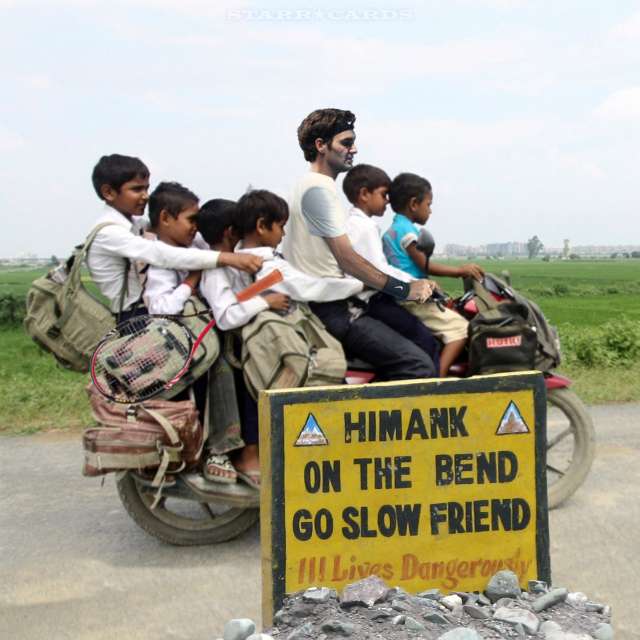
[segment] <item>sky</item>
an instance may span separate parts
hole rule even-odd
[[[0,0],[0,169],[3,230],[0,236],[0,258],[29,253],[64,256],[85,237],[104,207],[93,190],[89,175],[101,154],[121,153],[140,157],[151,169],[151,182],[178,180],[205,200],[214,197],[238,198],[250,185],[287,196],[296,180],[308,169],[295,138],[298,124],[314,108],[337,107],[356,112],[357,160],[380,166],[392,176],[406,170],[427,177],[434,187],[433,214],[428,224],[439,245],[523,241],[537,234],[547,247],[559,247],[566,237],[573,244],[640,244],[640,2],[589,0],[461,0],[406,2],[343,0],[339,2],[238,2],[219,0]]]

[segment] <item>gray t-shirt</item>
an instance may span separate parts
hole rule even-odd
[[[282,245],[282,250],[285,257],[294,267],[308,274],[323,277],[345,277],[336,261],[324,238],[334,238],[346,234],[346,212],[340,202],[335,182],[332,178],[315,172],[310,172],[303,177],[294,188],[289,204],[290,212],[289,220],[285,228],[286,233]]]

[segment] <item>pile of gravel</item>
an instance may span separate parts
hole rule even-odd
[[[458,640],[543,638],[547,640],[609,640],[615,637],[610,623],[611,611],[609,606],[589,601],[582,592],[570,592],[564,588],[549,588],[544,582],[530,581],[528,591],[521,591],[516,574],[510,571],[501,571],[492,576],[483,594],[456,592],[446,595],[432,589],[413,595],[398,587],[389,588],[379,577],[373,576],[347,586],[339,597],[335,590],[315,587],[289,596],[274,617],[274,627],[261,633],[255,631],[255,623],[248,619],[232,619],[225,626],[223,640],[334,640],[344,638],[378,640]]]

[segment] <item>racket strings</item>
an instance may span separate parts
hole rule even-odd
[[[169,380],[183,367],[191,352],[192,336],[188,329],[179,323],[167,318],[142,317],[133,319],[117,327],[97,348],[92,360],[92,378],[99,390],[116,401],[133,402],[147,399],[161,392]]]

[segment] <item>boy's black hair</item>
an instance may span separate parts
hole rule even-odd
[[[190,190],[177,182],[160,182],[149,197],[148,211],[151,227],[154,228],[158,225],[161,210],[166,210],[168,214],[175,218],[179,215],[181,211],[191,204],[198,204],[199,198]]]
[[[234,216],[234,228],[240,239],[256,230],[258,220],[262,218],[269,229],[276,222],[286,221],[289,216],[288,206],[285,200],[272,192],[265,190],[253,190],[246,193],[238,200]]]
[[[344,179],[342,187],[347,198],[352,204],[356,204],[361,189],[365,187],[367,191],[371,192],[381,187],[389,187],[391,180],[387,173],[383,170],[377,167],[366,164],[358,164],[348,171]]]
[[[415,197],[419,203],[432,191],[431,185],[427,179],[412,173],[401,173],[394,178],[389,188],[388,194],[390,205],[395,212],[402,212],[406,209],[411,199]]]
[[[204,239],[209,245],[214,245],[222,241],[225,230],[233,224],[236,206],[234,201],[223,199],[211,199],[202,205],[198,213],[197,222],[197,227]]]
[[[344,131],[351,130],[354,128],[356,117],[351,111],[332,108],[326,108],[313,111],[302,122],[298,128],[297,132],[299,145],[303,151],[305,160],[312,162],[316,160],[318,154],[315,144],[316,139],[320,138],[326,142],[329,143],[334,136]]]
[[[94,168],[92,174],[92,182],[95,190],[99,198],[104,200],[101,190],[102,185],[106,185],[110,186],[117,191],[121,188],[123,184],[137,177],[144,178],[149,178],[150,174],[149,170],[145,164],[138,158],[117,154],[108,155],[102,156]]]

